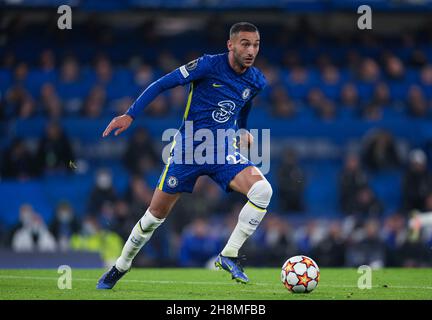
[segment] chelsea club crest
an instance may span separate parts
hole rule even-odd
[[[172,176],[170,176],[167,181],[167,185],[172,188],[175,188],[178,184],[178,179],[176,177]]]
[[[245,99],[249,98],[250,94],[250,90],[251,89],[247,88],[243,91],[242,96],[242,97],[245,101]]]

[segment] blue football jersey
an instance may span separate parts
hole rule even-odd
[[[177,75],[179,83],[183,85],[190,84],[186,108],[183,117],[183,122],[179,130],[180,135],[176,140],[177,144],[181,138],[182,146],[184,151],[187,139],[194,146],[201,144],[203,141],[194,141],[193,136],[198,129],[207,129],[213,132],[215,138],[218,129],[237,129],[237,122],[240,112],[252,98],[262,90],[266,84],[265,78],[261,71],[254,67],[248,68],[244,73],[240,74],[236,73],[229,64],[228,57],[228,53],[214,55],[205,55],[180,67],[173,72]],[[185,130],[188,121],[192,121],[193,130]]]

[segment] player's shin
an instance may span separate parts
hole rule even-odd
[[[119,271],[124,272],[130,269],[133,260],[140,250],[144,245],[151,237],[156,228],[157,228],[163,223],[165,219],[159,219],[153,216],[148,209],[144,215],[137,223],[133,229],[126,243],[123,248],[121,255],[116,262],[116,267]]]
[[[247,195],[249,200],[240,212],[238,222],[221,254],[227,257],[237,257],[239,249],[243,246],[244,242],[253,234],[264,217],[266,213],[266,209],[270,201],[272,193],[272,189],[267,180],[260,180],[252,186]]]

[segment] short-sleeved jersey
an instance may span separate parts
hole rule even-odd
[[[183,85],[190,82],[190,87],[186,107],[183,118],[183,122],[179,130],[181,134],[182,146],[185,146],[185,139],[194,139],[189,135],[194,133],[200,129],[207,129],[212,131],[216,135],[217,129],[238,129],[236,122],[239,116],[240,112],[250,100],[262,90],[266,84],[265,78],[261,71],[254,67],[248,68],[244,73],[240,74],[236,73],[229,64],[228,57],[228,53],[213,55],[205,55],[180,67],[174,71],[178,78],[179,83]],[[193,121],[193,131],[185,130],[185,121]],[[193,141],[194,146],[203,142],[201,141]]]

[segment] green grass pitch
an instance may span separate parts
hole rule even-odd
[[[90,299],[94,300],[131,299],[148,300],[152,299],[163,300],[296,300],[316,300],[399,299],[421,300],[432,299],[432,269],[389,269],[373,270],[372,275],[372,288],[360,290],[356,285],[361,274],[357,273],[357,269],[336,269],[326,268],[321,270],[321,278],[318,286],[311,294],[293,294],[288,292],[280,282],[280,269],[260,268],[246,268],[247,273],[251,281],[246,285],[237,283],[232,280],[227,272],[203,269],[148,269],[132,269],[117,285],[113,290],[96,290],[95,286],[98,279],[105,270],[99,269],[72,269],[72,289],[59,290],[58,285],[58,279],[61,275],[55,270],[0,270],[0,300],[29,299]]]

